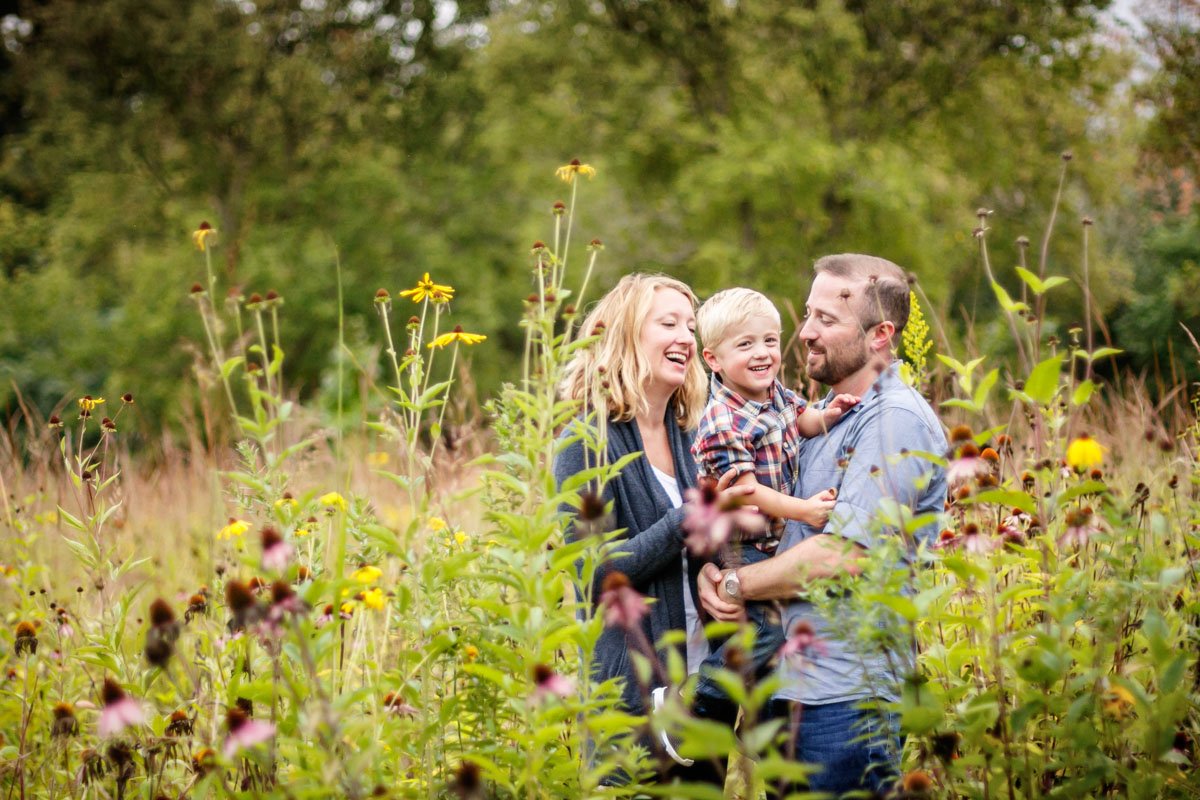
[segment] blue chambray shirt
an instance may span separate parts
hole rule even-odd
[[[947,446],[942,426],[930,405],[898,376],[899,362],[894,362],[855,405],[824,435],[802,441],[799,476],[793,495],[806,498],[832,486],[839,490],[836,506],[822,531],[794,520],[788,523],[780,548],[781,552],[814,535],[829,532],[869,549],[882,531],[874,519],[881,500],[890,498],[910,508],[914,516],[943,513],[947,490],[945,470],[909,452],[944,453]],[[859,700],[874,696],[896,701],[897,677],[883,658],[866,659],[829,633],[828,628],[811,604],[801,599],[789,603],[784,610],[784,630],[789,633],[798,621],[807,619],[824,645],[824,652],[815,652],[803,659],[799,668],[788,662],[780,666],[785,683],[776,697],[812,705]],[[936,520],[916,532],[916,538],[932,545],[939,528]],[[911,663],[912,653],[895,653],[892,661],[900,667]],[[823,407],[832,398],[832,393],[816,406]]]

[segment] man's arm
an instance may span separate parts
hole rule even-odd
[[[858,561],[864,554],[862,548],[835,535],[820,534],[802,541],[792,547],[756,564],[745,565],[737,569],[742,597],[748,601],[794,599],[806,586],[809,581],[837,576],[843,574],[858,575]],[[722,581],[718,588],[721,599],[728,601]]]

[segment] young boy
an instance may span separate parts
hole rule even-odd
[[[733,468],[739,474],[735,482],[759,484],[751,500],[770,520],[767,535],[755,541],[734,542],[728,566],[760,562],[775,553],[788,518],[815,526],[824,526],[836,502],[833,488],[806,499],[790,496],[795,483],[800,439],[821,435],[860,399],[846,394],[836,396],[823,411],[807,410],[803,399],[783,386],[777,377],[781,361],[781,318],[776,308],[764,295],[749,289],[734,288],[714,294],[696,313],[703,358],[712,371],[710,398],[698,429],[692,450],[700,470],[716,478]],[[742,670],[760,680],[785,639],[776,610],[766,603],[748,603],[746,609],[748,620],[755,628],[754,650],[746,656]],[[722,645],[703,662],[693,710],[698,716],[732,722],[737,710],[710,674],[725,665],[729,644]]]

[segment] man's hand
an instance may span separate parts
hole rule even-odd
[[[743,604],[724,595],[724,580],[726,572],[719,569],[715,564],[708,563],[703,566],[697,579],[697,588],[701,603],[705,610],[715,619],[721,621],[742,621],[745,617]]]

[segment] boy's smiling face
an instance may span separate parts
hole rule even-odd
[[[704,360],[715,374],[719,374],[725,386],[745,399],[763,403],[768,400],[781,363],[781,334],[777,320],[767,316],[754,315],[733,334],[713,348],[706,347],[703,351]]]

